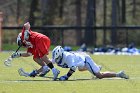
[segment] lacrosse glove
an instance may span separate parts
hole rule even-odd
[[[17,58],[21,56],[21,53],[13,53],[11,56],[11,58]]]
[[[62,76],[58,79],[61,81],[69,80],[67,79],[70,78],[66,75]]]
[[[34,77],[38,75],[36,74],[38,74],[36,70],[33,70],[29,75],[30,77]]]

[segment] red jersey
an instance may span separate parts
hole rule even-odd
[[[46,36],[40,33],[31,31],[32,30],[29,30],[30,36],[29,34],[29,39],[28,40],[24,40],[24,36],[25,28],[23,28],[22,33],[21,40],[22,38],[23,43],[24,43],[31,48],[28,48],[28,51],[32,51],[32,53],[36,59],[38,56],[40,58],[44,56],[44,55],[49,53],[50,43],[50,39]]]

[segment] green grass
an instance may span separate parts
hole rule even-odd
[[[18,45],[14,44],[2,44],[2,50],[12,50],[13,51],[17,49],[18,47]],[[20,48],[20,50],[27,50],[24,48]]]
[[[22,67],[27,71],[30,72],[34,67],[39,68],[39,67],[34,61],[33,63],[32,57],[14,59],[11,67],[6,67],[3,65],[3,61],[12,53],[0,53],[0,60],[1,58],[0,67],[1,72],[0,77],[0,93],[140,93],[140,64],[139,59],[140,61],[140,56],[127,56],[103,55],[91,55],[91,56],[97,64],[99,64],[103,66],[102,71],[104,71],[109,70],[117,72],[115,71],[125,70],[125,71],[128,75],[129,73],[130,79],[126,80],[122,79],[95,79],[91,80],[92,75],[87,71],[83,72],[76,71],[70,79],[69,81],[52,81],[51,79],[38,77],[34,78],[27,77],[23,77],[19,76],[17,70]],[[68,69],[63,69],[56,66],[61,72],[59,76],[63,75],[67,73]],[[52,75],[51,71],[50,73],[49,71],[48,76],[52,76]]]

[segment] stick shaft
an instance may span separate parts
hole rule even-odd
[[[19,50],[21,46],[19,46],[15,52],[15,53],[19,51],[17,50]]]
[[[25,72],[23,68],[20,68],[18,71],[20,76],[30,77],[28,72]],[[54,77],[45,76],[41,78],[47,78],[52,79]],[[38,74],[36,77],[40,77]],[[59,79],[58,77],[57,79]]]

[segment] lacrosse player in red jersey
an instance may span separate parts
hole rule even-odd
[[[14,53],[12,56],[13,58],[23,56],[21,57],[26,57],[32,55],[34,55],[33,59],[39,64],[41,65],[45,63],[52,71],[53,75],[54,75],[53,80],[56,80],[60,72],[60,71],[55,68],[54,67],[52,63],[47,56],[49,53],[50,44],[50,40],[49,37],[46,36],[42,34],[37,32],[33,32],[30,28],[30,23],[29,22],[25,23],[21,33],[21,36],[18,36],[17,42],[19,46],[21,43],[22,45],[27,47],[28,49],[27,48],[27,53]],[[30,74],[32,75],[33,74],[34,76],[38,74],[34,71]]]
[[[30,48],[27,46],[22,42],[21,41],[21,34],[20,32],[17,38],[17,42],[18,46],[25,46],[23,47],[27,48],[27,52],[25,53],[16,53],[12,55],[12,58],[24,57],[28,57],[32,55],[33,55],[33,60],[41,66],[41,68],[37,70],[34,70],[27,76],[34,77],[37,75],[41,76],[42,77],[43,77],[50,71],[49,67],[44,63],[46,62],[44,62],[39,58],[37,58],[37,53],[36,53],[34,48]]]

